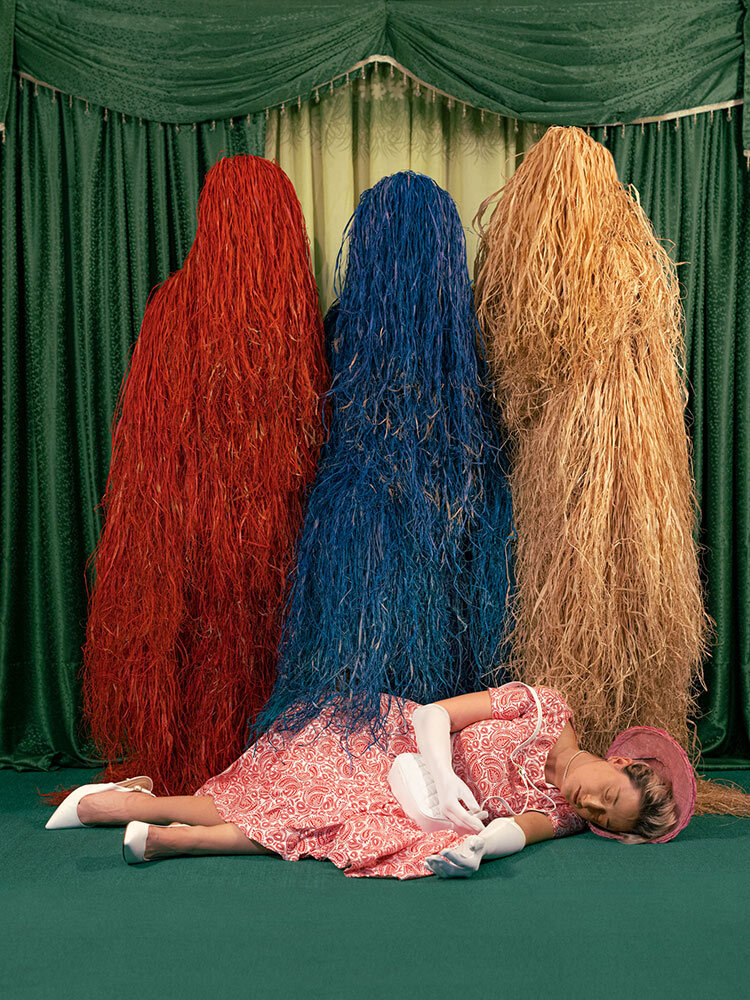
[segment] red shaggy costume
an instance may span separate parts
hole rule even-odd
[[[301,208],[290,180],[276,164],[252,155],[220,159],[208,173],[199,199],[197,236],[183,266],[152,292],[114,416],[111,467],[102,505],[106,520],[95,552],[96,580],[91,596],[83,672],[84,718],[107,765],[102,781],[142,773],[152,776],[156,794],[187,794],[235,760],[244,748],[247,722],[266,700],[273,682],[286,577],[300,523],[303,494],[314,473],[323,431],[319,399],[327,384],[321,317]]]

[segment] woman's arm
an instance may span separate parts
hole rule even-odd
[[[451,723],[450,732],[456,732],[478,721],[488,720],[492,718],[492,711],[491,700],[489,691],[485,690],[449,698],[435,703],[442,706],[449,714]]]
[[[512,817],[501,817],[494,820],[479,834],[466,837],[459,847],[443,849],[439,855],[430,856],[424,861],[433,873],[444,878],[467,877],[477,871],[481,862],[519,852],[526,845],[549,839],[554,836],[554,828],[550,819],[542,813],[532,811]]]
[[[544,813],[531,811],[514,816],[514,821],[523,831],[525,835],[527,845],[554,838],[554,827],[552,822]]]
[[[454,824],[456,830],[462,832],[480,832],[483,828],[482,819],[488,814],[482,811],[469,787],[453,772],[451,739],[450,732],[451,718],[446,708],[440,702],[416,707],[413,713],[412,722],[418,751],[422,756],[434,780],[441,813]]]
[[[483,829],[482,820],[488,815],[480,807],[470,789],[454,772],[452,765],[451,733],[456,732],[475,722],[492,718],[492,705],[490,692],[486,690],[455,697],[417,707],[411,717],[418,750],[424,759],[435,782],[441,812],[454,823],[455,828],[460,832],[479,831]]]

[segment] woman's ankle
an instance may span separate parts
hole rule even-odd
[[[113,789],[100,792],[90,793],[82,797],[77,805],[77,814],[79,819],[84,825],[97,826],[123,826],[132,820],[140,818],[137,814],[139,803],[152,797],[141,791],[120,792]]]
[[[165,835],[166,831],[171,828],[163,828],[157,825],[149,825],[144,852],[144,859],[149,860],[157,858],[170,856],[175,853],[171,837]]]
[[[196,835],[200,828],[184,825],[163,826],[156,824],[150,824],[148,830],[144,855],[146,860],[190,854],[201,852],[196,850],[198,840]]]

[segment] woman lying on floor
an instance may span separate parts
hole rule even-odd
[[[373,743],[369,733],[355,733],[346,752],[334,727],[326,728],[327,709],[294,737],[270,730],[223,772],[207,781],[193,796],[160,797],[152,794],[149,778],[134,778],[118,784],[85,785],[71,793],[48,821],[47,828],[127,825],[122,852],[129,863],[187,855],[266,854],[294,860],[304,857],[329,859],[349,876],[418,877],[433,873],[445,878],[475,873],[481,861],[517,852],[528,844],[590,830],[629,843],[662,842],[671,839],[687,824],[695,805],[695,778],[686,753],[664,731],[645,727],[631,728],[616,739],[604,760],[578,746],[570,709],[556,690],[513,683],[423,706],[407,700],[382,698],[387,746]],[[410,817],[392,790],[388,776],[397,754],[418,752],[432,774],[445,827],[428,833]]]

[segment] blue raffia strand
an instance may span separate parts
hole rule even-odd
[[[376,742],[391,698],[380,701],[381,693],[427,702],[482,688],[500,678],[510,573],[511,506],[502,451],[478,369],[476,324],[462,226],[453,199],[429,177],[409,171],[391,175],[363,193],[345,233],[336,268],[337,303],[326,316],[326,342],[333,381],[328,397],[330,432],[311,491],[292,575],[276,685],[251,734],[251,741],[277,719],[274,731],[295,733],[327,707],[331,722],[346,737],[366,727]],[[342,261],[348,240],[348,261],[342,282]]]

